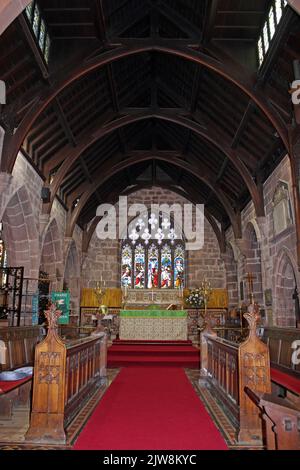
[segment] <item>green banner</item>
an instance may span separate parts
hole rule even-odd
[[[131,317],[152,318],[184,318],[187,316],[187,312],[184,310],[120,310],[120,316],[123,317]]]
[[[51,298],[52,302],[56,303],[58,309],[62,311],[62,315],[60,316],[58,320],[58,324],[69,324],[70,306],[70,293],[68,292],[52,292],[51,294]]]

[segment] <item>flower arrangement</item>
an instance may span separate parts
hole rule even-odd
[[[195,308],[199,308],[203,307],[204,302],[204,298],[200,290],[200,289],[197,288],[192,290],[185,300],[186,304]]]

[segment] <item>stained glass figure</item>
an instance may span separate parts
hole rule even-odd
[[[26,14],[31,24],[32,19],[33,7],[33,2],[31,2],[26,8]]]
[[[136,246],[134,257],[134,287],[137,288],[145,288],[145,251],[144,247],[140,244]]]
[[[36,2],[35,7],[33,21],[32,27],[36,37],[38,37],[39,29],[40,17],[41,17],[38,5]]]
[[[177,288],[183,288],[184,286],[184,250],[182,245],[178,245],[175,250],[174,257],[174,287]]]
[[[166,244],[162,247],[161,254],[161,288],[171,288],[172,278],[172,255],[170,245]]]
[[[40,28],[39,43],[40,48],[43,52],[44,48],[45,38],[46,33],[46,29],[45,24],[43,20],[41,20],[41,26]]]
[[[44,57],[47,63],[49,62],[50,52],[50,37],[48,33],[47,33],[45,42]]]
[[[149,247],[148,254],[148,282],[147,286],[149,289],[156,288],[158,287],[159,281],[159,267],[158,248],[154,245],[153,244]]]
[[[121,282],[121,286],[123,287],[127,286],[129,288],[133,287],[132,286],[132,250],[130,246],[129,245],[125,245],[122,250],[122,265]]]

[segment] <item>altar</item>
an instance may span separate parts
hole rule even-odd
[[[187,312],[184,310],[120,310],[120,340],[187,340]]]

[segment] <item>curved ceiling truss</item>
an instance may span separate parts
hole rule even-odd
[[[156,155],[151,153],[145,153],[145,155],[133,156],[114,164],[110,161],[101,168],[101,180],[97,181],[82,194],[77,205],[74,209],[70,216],[67,226],[66,236],[71,237],[81,212],[87,202],[96,190],[108,180],[119,173],[141,162],[155,160],[159,160],[168,162],[172,164],[172,166],[182,169],[198,178],[200,182],[204,182],[216,196],[221,203],[230,220],[236,238],[241,238],[241,230],[240,221],[238,216],[233,209],[226,195],[219,189],[214,186],[214,182],[210,180],[209,175],[203,173],[200,168],[192,164],[177,157],[173,154],[169,155]]]
[[[282,63],[282,58],[298,52],[295,43],[297,28],[289,11],[266,67],[270,76],[275,69],[273,81],[279,88],[267,83],[268,73],[246,69],[213,40],[212,30],[222,26],[224,18],[216,19],[219,14],[226,14],[217,2],[187,0],[188,19],[174,6],[146,0],[136,5],[130,0],[121,0],[113,5],[108,2],[82,0],[91,22],[89,27],[95,27],[95,42],[87,47],[79,47],[77,56],[67,62],[68,52],[48,70],[37,58],[38,52],[28,39],[30,35],[23,18],[18,18],[2,45],[5,52],[13,41],[17,44],[18,56],[8,55],[8,76],[13,98],[7,107],[3,122],[7,124],[3,147],[1,170],[11,173],[18,153],[22,147],[44,175],[51,191],[51,202],[43,207],[44,212],[50,211],[54,198],[62,193],[69,210],[68,234],[72,233],[75,225],[87,211],[89,201],[94,193],[99,200],[98,188],[102,188],[108,195],[107,183],[116,177],[120,183],[129,168],[138,174],[138,167],[150,162],[168,165],[176,183],[178,169],[194,187],[185,186],[184,191],[195,201],[204,194],[197,194],[197,186],[201,181],[209,193],[203,202],[209,202],[211,214],[217,214],[223,227],[230,221],[236,236],[240,236],[240,209],[252,198],[257,216],[264,216],[262,184],[278,162],[285,150],[289,153],[288,124],[293,117],[286,95],[286,88],[278,85],[277,69]],[[144,123],[156,126],[165,132],[168,147],[156,142],[156,129],[152,134],[152,145],[137,148],[126,140],[127,132],[131,125],[137,134]],[[231,5],[235,12],[232,28],[245,29],[239,33],[243,39],[248,38],[255,47],[262,17],[255,16],[254,27],[244,23],[244,9],[234,0]],[[66,6],[63,0],[53,8],[47,0],[40,0],[41,8],[55,27],[60,24],[62,12]],[[137,84],[137,99],[122,100],[127,88]],[[18,87],[18,80],[22,72],[18,59],[24,55],[27,68],[22,75],[28,78]],[[100,150],[109,148],[104,139],[114,139],[120,143],[119,147],[102,154]],[[145,20],[145,15],[149,15],[149,27],[143,36],[138,25]],[[120,184],[125,192],[133,185]],[[68,27],[75,27],[74,19],[69,19]],[[83,116],[83,123],[78,132],[78,122]],[[92,102],[94,112],[87,118]],[[117,11],[117,21],[113,24],[112,17]],[[150,101],[143,96],[150,91]],[[261,11],[269,8],[266,1]],[[251,12],[262,16],[264,11]],[[288,55],[280,46],[287,46]],[[78,112],[83,102],[84,112]],[[177,139],[176,130],[183,134]],[[180,184],[174,186],[180,193]],[[292,42],[285,42],[290,35]],[[97,93],[97,102],[92,101]]]
[[[203,126],[185,117],[175,115],[163,112],[155,112],[148,110],[136,114],[125,116],[103,125],[99,128],[95,126],[94,132],[89,131],[81,138],[76,147],[71,147],[67,153],[65,149],[57,157],[56,164],[62,163],[50,186],[51,192],[51,201],[52,203],[58,190],[68,172],[74,163],[79,159],[83,152],[104,136],[116,130],[128,125],[139,121],[153,118],[173,122],[190,130],[211,143],[224,154],[237,170],[249,191],[255,206],[257,216],[264,216],[264,207],[261,194],[250,173],[246,166],[238,156],[236,151],[218,141],[218,136],[211,131],[203,129]],[[50,211],[51,205],[48,209]]]
[[[255,80],[245,76],[240,76],[240,73],[235,75],[232,71],[232,66],[218,60],[202,52],[196,51],[188,47],[182,47],[174,48],[162,44],[165,42],[161,39],[156,43],[152,39],[136,40],[140,45],[121,45],[112,51],[102,52],[99,56],[88,59],[79,67],[71,68],[71,71],[64,70],[58,73],[53,85],[42,87],[39,93],[35,96],[33,104],[21,122],[14,134],[10,135],[6,134],[4,141],[4,157],[1,162],[1,169],[11,173],[18,153],[30,129],[36,120],[47,107],[65,88],[94,70],[130,56],[140,54],[146,52],[158,52],[179,57],[205,67],[235,85],[254,102],[272,124],[278,133],[288,152],[288,136],[287,129],[279,114],[276,111],[268,102],[261,91],[255,90]],[[165,41],[168,45],[170,41]]]

